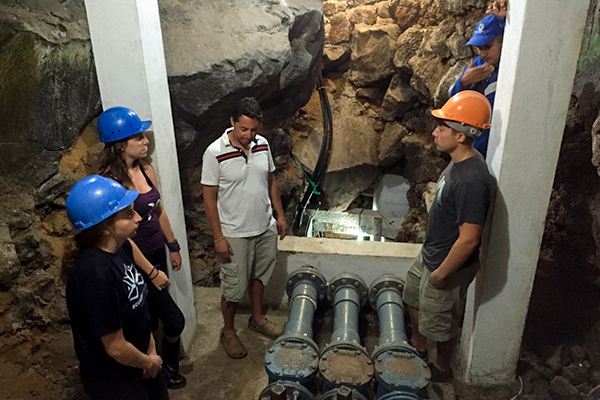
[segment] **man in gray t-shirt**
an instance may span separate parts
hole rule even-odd
[[[439,120],[439,124],[432,134],[438,150],[448,153],[452,160],[437,182],[435,198],[427,219],[426,235],[421,254],[415,260],[407,274],[403,297],[409,311],[412,327],[411,342],[422,358],[427,358],[426,349],[427,339],[437,342],[437,359],[429,364],[432,374],[432,381],[443,382],[453,378],[450,362],[455,348],[459,322],[463,312],[461,305],[467,290],[479,268],[478,250],[481,234],[492,196],[493,181],[482,155],[473,148],[474,140],[484,129],[488,129],[491,112],[489,101],[481,94],[474,91],[462,91],[455,95],[440,109],[432,111],[432,115]]]

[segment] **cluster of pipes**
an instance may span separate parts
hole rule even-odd
[[[343,273],[333,278],[328,284],[322,274],[315,267],[305,266],[291,273],[288,277],[286,288],[290,306],[289,319],[282,336],[278,338],[265,355],[265,366],[269,379],[269,384],[260,395],[259,400],[418,400],[432,377],[426,362],[419,357],[417,351],[408,344],[404,321],[404,308],[402,300],[403,280],[393,275],[384,275],[375,280],[369,289],[361,278],[355,274]],[[370,357],[361,343],[358,331],[360,310],[368,301],[377,312],[380,332],[379,343]],[[334,326],[330,341],[321,352],[313,339],[312,325],[317,306],[326,296],[334,311]]]

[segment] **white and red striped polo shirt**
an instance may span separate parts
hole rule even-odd
[[[204,153],[203,160],[201,184],[209,186],[218,186],[218,208],[222,231],[226,237],[249,237],[263,233],[275,223],[273,216],[271,203],[268,192],[268,173],[276,171],[268,143],[264,137],[257,135],[248,153],[247,158],[242,150],[232,145],[227,134],[234,128],[228,128],[220,138],[211,143]]]

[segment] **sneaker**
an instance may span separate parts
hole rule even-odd
[[[428,367],[430,368],[431,374],[431,382],[449,382],[453,380],[453,372],[451,368],[450,367],[447,371],[443,371],[439,369],[432,363],[428,363]]]
[[[221,344],[227,355],[231,358],[235,359],[239,359],[244,357],[248,354],[246,348],[239,338],[235,333],[233,337],[225,337],[221,329],[220,340]]]
[[[270,321],[265,318],[264,322],[260,325],[255,322],[251,316],[249,319],[248,326],[250,329],[260,333],[270,338],[275,339],[280,336],[281,336],[283,332],[283,328],[278,324]]]

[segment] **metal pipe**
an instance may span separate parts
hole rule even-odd
[[[278,383],[286,387],[290,382],[302,385],[310,392],[315,390],[314,380],[318,370],[319,353],[317,344],[311,339],[313,334],[312,327],[315,311],[319,301],[325,299],[327,287],[325,278],[316,268],[309,266],[304,266],[291,273],[288,277],[286,291],[289,297],[290,307],[289,318],[283,333],[268,350],[265,356],[265,368],[268,375],[270,384]]]
[[[346,386],[341,386],[341,387],[333,389],[321,395],[317,400],[367,400],[367,398],[357,391]]]
[[[398,343],[402,342],[407,343],[408,339],[405,330],[404,317],[404,308],[400,290],[383,290],[377,297],[376,305],[379,321],[380,333],[379,344],[390,343]]]
[[[259,396],[259,400],[314,400],[314,396],[304,387],[296,382],[284,381],[278,381],[267,386]]]
[[[357,343],[361,340],[358,333],[358,319],[360,308],[360,295],[353,286],[349,287],[341,287],[335,292],[333,304],[334,304],[334,330],[332,334],[332,341],[345,341]]]
[[[318,289],[314,284],[307,282],[299,282],[294,287],[290,299],[290,309],[288,322],[284,329],[284,335],[291,335],[313,337],[312,327],[314,315],[317,307],[316,299],[319,299]]]
[[[424,391],[431,378],[431,373],[425,361],[418,356],[418,351],[408,344],[404,321],[404,308],[402,297],[404,282],[401,278],[393,275],[383,275],[375,280],[371,285],[368,296],[370,304],[377,311],[380,331],[379,344],[374,351],[371,358],[375,366],[377,387],[377,399],[382,400],[390,400],[419,399],[417,394]]]
[[[421,400],[421,397],[414,393],[408,392],[401,392],[395,391],[384,395],[382,397],[378,397],[378,400]]]
[[[328,298],[334,309],[334,329],[330,342],[322,352],[319,368],[325,392],[345,386],[351,389],[365,394],[369,383],[374,373],[373,364],[369,358],[365,348],[360,343],[360,337],[358,332],[360,307],[366,303],[367,297],[367,287],[363,280],[357,275],[347,273],[343,273],[331,279],[328,289]]]

